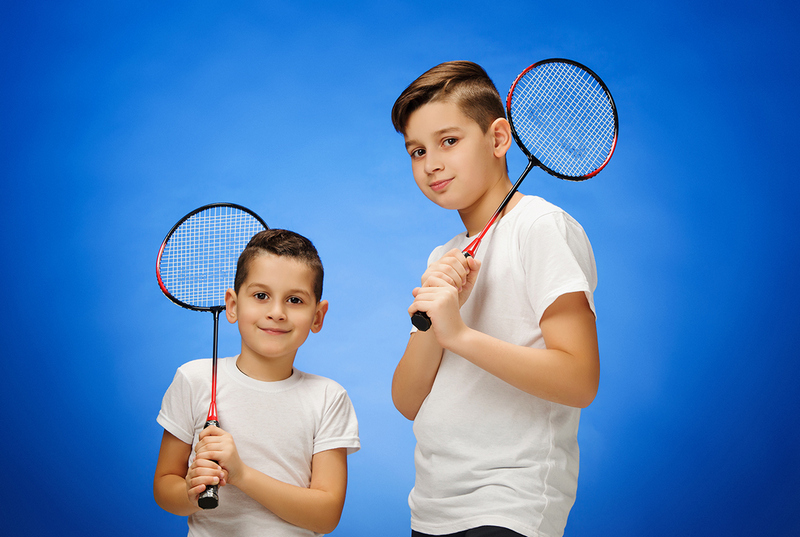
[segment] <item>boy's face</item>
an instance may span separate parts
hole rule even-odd
[[[238,293],[230,288],[226,294],[226,316],[231,323],[237,322],[242,340],[242,356],[261,360],[276,361],[293,360],[297,350],[306,339],[310,331],[316,333],[321,329],[328,305],[327,301],[317,302],[314,293],[314,275],[312,269],[296,259],[264,253],[251,260],[247,278],[241,286]]]
[[[504,155],[507,150],[507,144],[498,145],[493,124],[485,134],[476,122],[465,115],[454,102],[438,101],[425,104],[410,115],[405,131],[406,148],[411,158],[413,175],[418,186],[429,199],[441,207],[461,211],[468,210],[480,201],[489,188],[506,176]]]

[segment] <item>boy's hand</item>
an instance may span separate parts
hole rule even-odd
[[[218,464],[211,460],[204,459],[199,457],[194,460],[187,473],[185,478],[188,498],[195,505],[198,500],[199,494],[203,492],[207,486],[216,485],[224,486],[224,472]]]
[[[195,448],[196,457],[195,462],[203,460],[212,465],[217,465],[220,486],[235,482],[245,467],[239,455],[234,441],[231,435],[222,429],[212,425],[202,430],[199,436],[199,440]]]
[[[425,311],[431,320],[433,331],[437,340],[442,347],[448,348],[450,343],[466,326],[461,318],[460,311],[459,290],[448,281],[436,275],[430,275],[424,287],[414,289],[413,294],[415,299],[408,311],[412,315],[417,311]]]
[[[449,284],[458,291],[458,307],[462,306],[468,298],[476,281],[480,267],[480,262],[470,256],[465,256],[459,249],[452,249],[440,259],[429,266],[424,273],[421,279],[421,287],[439,286],[443,283]],[[435,282],[430,278],[436,278]]]
[[[412,315],[417,311],[425,311],[430,318],[436,338],[445,349],[466,327],[461,318],[459,311],[470,295],[478,276],[480,262],[471,257],[465,257],[463,253],[457,249],[452,249],[439,260],[431,264],[422,277],[422,287],[414,289],[413,294],[415,299],[408,311]]]

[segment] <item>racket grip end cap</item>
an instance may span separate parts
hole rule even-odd
[[[429,317],[425,312],[417,311],[412,315],[411,320],[412,324],[419,330],[424,332],[428,330],[431,326],[431,321]]]
[[[205,510],[217,508],[219,504],[218,489],[218,485],[214,485],[212,486],[208,486],[205,491],[201,493],[198,499],[198,506]]]

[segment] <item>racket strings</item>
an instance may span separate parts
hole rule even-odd
[[[193,307],[208,308],[223,306],[226,289],[232,288],[238,256],[253,236],[265,228],[253,215],[233,207],[218,206],[209,208],[191,216],[178,227],[169,238],[161,255],[159,270],[162,281],[170,294],[176,299]]]
[[[551,62],[539,66],[527,72],[515,85],[512,95],[510,114],[518,137],[524,146],[546,167],[564,176],[583,177],[600,168],[607,159],[613,148],[616,128],[613,107],[604,87],[589,73],[569,63]]]

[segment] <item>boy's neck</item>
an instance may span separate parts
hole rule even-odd
[[[503,174],[500,180],[496,181],[484,194],[476,203],[469,207],[459,210],[459,215],[467,231],[469,237],[475,236],[482,231],[501,203],[513,186],[507,174]],[[516,192],[505,208],[501,217],[513,208],[523,197],[522,193]]]
[[[273,361],[268,361],[251,356],[243,350],[236,360],[236,366],[245,375],[256,380],[267,382],[274,382],[288,379],[293,374],[293,359],[289,360],[282,359]]]

